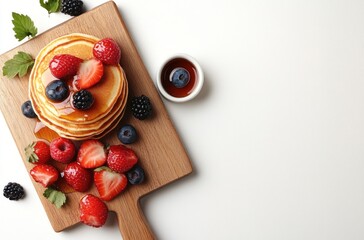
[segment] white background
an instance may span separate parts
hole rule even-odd
[[[206,74],[206,83],[200,95],[191,102],[180,104],[164,101],[195,167],[193,174],[148,196],[143,202],[143,210],[158,239],[173,240],[200,239],[289,240],[321,240],[364,239],[364,13],[364,1],[360,0],[219,0],[149,0],[116,0],[138,49],[153,80],[162,61],[172,54],[180,52],[190,54],[199,61]],[[15,203],[0,196],[0,213],[1,239],[36,237],[40,240],[121,239],[115,216],[112,214],[104,228],[96,229],[81,225],[60,233],[54,233],[28,176],[14,142],[1,114],[0,121],[0,188],[10,181],[17,181],[25,187],[28,197]],[[0,2],[0,53],[5,52],[19,44],[12,34],[11,11],[30,15],[41,33],[70,18],[64,14],[53,14],[49,17],[36,0],[17,0]],[[85,0],[87,10],[105,2]]]

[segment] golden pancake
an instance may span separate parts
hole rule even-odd
[[[126,103],[126,99],[120,99],[120,106],[118,105],[114,111],[111,111],[110,115],[103,119],[105,121],[101,121],[94,123],[88,124],[72,123],[67,123],[67,129],[59,125],[54,125],[55,122],[57,123],[57,121],[50,121],[50,120],[42,117],[38,117],[43,123],[51,129],[55,131],[60,135],[69,136],[75,136],[72,138],[83,138],[85,139],[91,136],[98,135],[102,134],[105,130],[115,123],[115,119],[118,119],[119,115],[121,115],[124,110]],[[127,95],[127,93],[124,94]],[[127,86],[126,89],[127,91]]]
[[[49,63],[54,56],[58,54],[70,54],[84,60],[94,57],[92,51],[94,45],[99,39],[93,36],[78,33],[62,36],[52,41],[41,50],[35,60],[35,63],[29,78],[29,95],[35,112],[40,120],[48,127],[56,132],[61,136],[76,140],[83,140],[89,138],[100,138],[112,130],[120,120],[123,115],[128,96],[128,84],[123,70],[120,65],[104,65],[104,74],[101,80],[95,85],[87,89],[93,96],[95,100],[91,108],[87,110],[80,110],[73,108],[71,101],[73,93],[77,90],[73,84],[73,78],[63,79],[67,84],[70,90],[70,95],[64,101],[56,103],[48,99],[45,93],[45,89],[49,82],[57,79],[51,73],[49,69]]]

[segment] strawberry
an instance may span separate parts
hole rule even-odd
[[[82,143],[79,149],[78,153],[77,160],[82,167],[87,168],[96,168],[101,166],[105,164],[106,160],[106,154],[104,146],[100,141],[93,139],[89,140],[87,140]]]
[[[72,161],[76,153],[76,148],[74,144],[71,140],[64,138],[60,137],[55,139],[50,143],[50,153],[52,158],[57,161],[63,163],[68,163]]]
[[[114,65],[119,63],[120,62],[121,52],[117,42],[110,38],[105,38],[95,43],[95,44],[93,48],[93,56],[100,60],[105,64]]]
[[[70,76],[76,75],[77,72],[80,65],[80,64],[83,60],[79,58],[72,55],[66,54],[58,54],[60,55],[55,55],[51,61],[50,60],[49,67],[51,72],[53,76],[59,79]]]
[[[94,181],[97,189],[102,200],[107,201],[111,200],[114,198],[121,192],[126,188],[128,181],[125,175],[123,174],[112,171],[110,168],[106,167],[101,167],[94,170]]]
[[[123,145],[112,145],[114,146],[110,146],[108,155],[107,159],[107,163],[110,168],[115,171],[121,173],[123,173],[129,170],[137,163],[138,159],[134,151],[129,148],[128,148]]]
[[[85,224],[97,228],[103,226],[106,222],[108,215],[108,209],[105,203],[97,197],[91,194],[86,194],[80,201],[80,205],[79,203],[80,211],[80,220]]]
[[[54,167],[50,165],[44,164],[40,164],[35,166],[30,170],[30,174],[35,181],[39,183],[44,187],[47,187],[51,185],[57,181],[59,176],[59,174],[58,170]]]
[[[34,141],[25,148],[25,153],[27,161],[34,164],[43,164],[48,162],[51,158],[49,145],[45,142],[41,141]]]
[[[73,162],[68,164],[64,170],[64,178],[69,185],[75,190],[80,192],[84,192],[88,190],[90,187],[92,183],[92,173],[82,167],[76,162]]]
[[[103,75],[104,69],[103,65],[101,61],[95,58],[92,58],[81,63],[78,71],[77,74],[75,85],[78,89],[85,89],[89,88],[98,83],[101,79]]]

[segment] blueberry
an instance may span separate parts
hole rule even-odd
[[[21,107],[21,108],[23,115],[29,118],[36,118],[37,116],[34,111],[30,100],[29,100],[25,102],[24,102]]]
[[[54,80],[47,85],[46,90],[46,95],[49,99],[53,101],[60,102],[64,100],[68,97],[69,93],[69,90],[67,85],[64,81],[60,80]]]
[[[139,165],[135,165],[133,168],[126,173],[127,178],[129,182],[129,183],[133,185],[142,183],[144,181],[145,175],[143,168]]]
[[[182,68],[176,68],[171,72],[170,76],[170,80],[175,87],[178,88],[182,88],[186,86],[189,83],[190,79],[190,75],[188,71],[186,69]]]
[[[137,139],[137,133],[135,128],[131,125],[127,124],[127,125],[122,126],[118,133],[118,137],[121,142],[125,144],[129,144],[134,143]]]

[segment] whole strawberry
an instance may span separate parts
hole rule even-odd
[[[71,140],[64,138],[60,137],[55,139],[50,143],[50,153],[52,158],[57,161],[63,163],[68,163],[72,161],[75,156],[76,152],[76,148],[74,144]]]
[[[49,145],[45,142],[41,141],[34,141],[25,148],[25,153],[27,161],[34,164],[43,164],[48,162],[51,158]]]
[[[136,155],[132,149],[128,148],[123,145],[114,145],[110,146],[108,155],[107,159],[107,163],[110,168],[114,171],[121,173],[123,173],[131,169],[138,161],[138,159]]]
[[[97,197],[91,194],[86,194],[80,201],[79,208],[80,206],[80,220],[85,224],[97,228],[103,226],[106,222],[108,215],[108,209],[105,203]]]
[[[87,170],[82,167],[76,162],[73,162],[68,164],[64,170],[64,178],[69,185],[75,190],[80,192],[84,192],[88,190],[90,187],[92,183],[92,176],[91,172]]]
[[[95,43],[95,44],[93,48],[93,56],[100,60],[105,64],[114,65],[119,63],[120,61],[121,56],[121,52],[117,42],[110,38],[105,38]]]
[[[80,64],[83,60],[79,58],[69,54],[60,54],[53,57],[49,64],[49,68],[53,76],[59,79],[70,76],[76,75],[77,72],[80,65]]]

